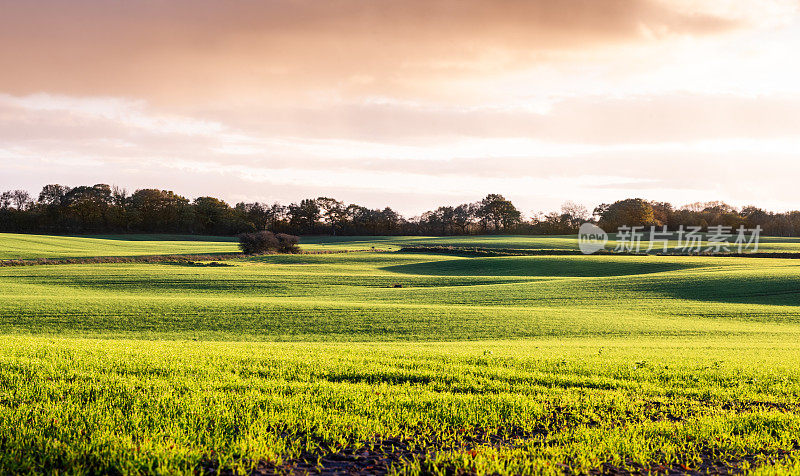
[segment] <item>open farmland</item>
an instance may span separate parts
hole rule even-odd
[[[552,235],[548,236],[526,235],[509,236],[497,235],[484,235],[480,236],[440,236],[436,237],[414,236],[354,237],[350,236],[336,237],[304,237],[303,248],[309,250],[366,249],[373,247],[377,249],[392,250],[412,246],[436,246],[465,248],[472,247],[493,249],[548,250],[578,250],[577,237],[574,235]],[[768,252],[800,253],[800,238],[792,237],[761,237],[758,251]],[[612,249],[618,244],[616,235],[612,233],[609,237],[608,248]],[[669,248],[678,247],[678,234],[672,233],[673,238],[669,242]],[[648,242],[644,238],[642,252],[648,248]],[[656,250],[663,248],[663,243],[653,244]],[[710,244],[706,241],[702,241],[703,249]]]
[[[0,260],[50,258],[122,257],[151,255],[205,255],[238,253],[236,239],[232,237],[185,235],[116,235],[58,236],[0,233]],[[304,237],[301,244],[302,249],[310,252],[396,250],[411,246],[470,247],[492,249],[545,250],[578,250],[576,235],[554,236],[508,236],[486,235],[482,236],[429,237],[425,236],[378,236]],[[758,251],[770,252],[800,253],[800,238],[762,237]],[[615,236],[611,233],[608,248],[616,246]],[[678,241],[672,240],[669,247],[675,247]],[[706,241],[702,246],[709,246]]]
[[[56,236],[0,233],[0,259],[65,258],[152,255],[233,253],[238,251],[235,238],[185,235],[105,235],[83,236]]]
[[[189,262],[81,264],[1,267],[0,279],[0,472],[173,473],[240,471],[272,472],[523,473],[727,472],[798,473],[800,461],[800,259],[660,256],[551,256],[469,257],[381,251],[355,251],[346,253],[281,255],[226,259],[221,267]],[[233,242],[156,239],[138,241],[45,237],[31,243],[17,235],[0,235],[7,258],[141,254],[220,253],[235,251]],[[570,237],[509,237],[443,238],[389,237],[305,240],[306,250],[389,250],[411,244],[548,249],[570,246]],[[798,243],[777,239],[764,245],[791,252]]]

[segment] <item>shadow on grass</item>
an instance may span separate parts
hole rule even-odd
[[[648,274],[700,267],[690,263],[685,263],[632,260],[605,260],[593,258],[575,257],[526,257],[504,257],[460,259],[407,264],[383,267],[384,271],[406,274],[438,276],[520,276],[543,277],[605,277]]]

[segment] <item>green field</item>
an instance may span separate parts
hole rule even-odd
[[[393,252],[399,247],[414,244],[508,248],[570,248],[573,237],[503,237],[436,238],[402,237],[303,239],[305,250],[382,250],[228,258],[221,267],[188,262],[0,266],[0,473],[32,472],[174,474],[228,470],[297,473],[326,470],[436,474],[471,473],[536,474],[645,472],[799,474],[800,462],[800,259],[664,256],[559,256],[467,257]],[[225,253],[235,251],[235,242],[177,237],[59,237],[0,235],[3,258],[66,257]],[[784,252],[800,245],[791,239],[775,239],[764,245]]]
[[[234,237],[219,237],[192,235],[109,235],[59,236],[0,233],[0,259],[66,258],[188,254],[215,254],[234,253],[239,251]],[[577,236],[571,235],[535,236],[525,235],[515,236],[484,235],[478,236],[429,237],[421,236],[313,236],[301,238],[301,248],[308,252],[328,251],[379,250],[394,251],[406,246],[441,246],[507,249],[556,249],[577,250]],[[800,252],[800,238],[761,237],[759,251],[770,252]],[[606,248],[613,249],[617,243],[613,234]],[[677,241],[670,241],[670,248],[677,246]],[[707,246],[708,242],[703,242],[703,247]]]
[[[230,253],[239,252],[236,241],[234,237],[217,237],[182,235],[103,235],[69,236],[31,235],[20,234],[0,233],[0,259],[60,258],[153,255]]]
[[[519,249],[561,249],[578,250],[577,235],[556,235],[548,236],[524,235],[512,236],[490,235],[480,236],[422,237],[413,236],[397,237],[393,236],[377,237],[304,237],[301,242],[303,247],[308,250],[343,249],[368,249],[373,246],[378,249],[395,250],[405,246],[441,246]],[[769,252],[800,252],[800,238],[792,237],[761,237],[758,251]],[[607,249],[612,249],[617,246],[616,235],[610,234]],[[670,249],[678,246],[677,237],[669,242]],[[664,248],[662,243],[654,244],[656,251]],[[641,251],[646,251],[649,243],[645,240]],[[703,249],[709,246],[708,241],[702,241]]]

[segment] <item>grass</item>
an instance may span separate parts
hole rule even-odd
[[[328,255],[277,255],[229,261],[226,267],[200,267],[171,263],[94,264],[0,268],[0,331],[8,333],[43,333],[92,337],[135,337],[143,335],[174,339],[261,340],[462,340],[524,338],[544,336],[732,335],[765,334],[797,335],[800,323],[798,260],[692,257],[586,256],[537,256],[486,258],[460,258],[448,256],[389,253],[348,253]]]
[[[275,255],[227,260],[228,266],[202,267],[179,263],[119,263],[0,267],[0,473],[61,472],[73,473],[178,474],[225,469],[300,472],[315,468],[433,474],[459,472],[525,474],[687,470],[708,471],[724,466],[738,473],[797,474],[800,464],[800,260],[770,258],[627,256],[523,256],[480,258],[385,252],[353,252],[337,254]],[[304,240],[306,246],[363,249],[388,247],[382,239]],[[69,253],[94,253],[94,242],[76,238],[35,237],[49,240],[48,250],[71,247]],[[137,241],[98,239],[129,251],[188,242],[141,238]],[[517,248],[524,237],[481,237],[474,242],[492,240],[498,247]],[[232,243],[194,241],[193,254]],[[37,243],[29,253],[50,253]],[[397,243],[424,238],[385,238]]]
[[[391,236],[367,237],[303,237],[302,242],[304,248],[309,250],[332,249],[368,249],[373,246],[378,249],[395,250],[405,246],[439,246],[522,249],[547,249],[578,250],[577,235],[519,235],[515,236],[501,235],[482,235],[480,236],[447,236],[443,237]],[[793,253],[800,252],[800,237],[761,237],[758,251]],[[614,249],[618,243],[614,234],[610,234],[606,248]],[[678,246],[677,238],[669,242],[670,249]],[[654,243],[656,251],[663,249],[663,243]],[[643,240],[642,251],[646,251],[649,241]],[[702,247],[707,248],[710,244],[703,240]]]
[[[188,235],[116,235],[66,236],[35,235],[0,233],[0,259],[67,258],[112,256],[231,253],[239,251],[235,238],[231,237],[215,237]]]
[[[64,258],[157,255],[233,253],[239,252],[235,237],[224,237],[193,235],[106,235],[60,236],[0,233],[0,259]],[[367,251],[376,250],[395,251],[406,246],[439,246],[526,249],[555,249],[578,250],[577,237],[572,235],[538,236],[524,235],[516,236],[494,235],[479,236],[431,237],[403,236],[310,236],[301,238],[301,248],[306,251]],[[759,251],[770,252],[800,252],[800,238],[764,237],[760,241]],[[606,248],[612,249],[618,244],[612,234]],[[672,241],[670,247],[676,246],[678,242]]]
[[[249,469],[258,461],[281,467],[303,455],[316,455],[314,463],[328,464],[331,454],[349,448],[365,449],[388,437],[404,443],[411,458],[395,470],[411,474],[461,469],[480,472],[559,474],[564,471],[586,472],[605,464],[619,468],[701,468],[705,460],[724,461],[744,469],[796,454],[800,419],[797,402],[800,391],[799,344],[772,340],[660,339],[536,339],[528,341],[417,344],[265,343],[214,343],[68,339],[25,336],[6,339],[0,353],[0,377],[4,383],[0,421],[0,464],[6,472],[22,472],[30,469],[136,473],[189,473],[202,466]]]

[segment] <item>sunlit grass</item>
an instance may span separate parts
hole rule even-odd
[[[391,437],[409,438],[422,454],[437,453],[396,468],[399,472],[453,468],[491,472],[534,473],[583,472],[607,462],[624,467],[632,463],[693,467],[710,453],[720,460],[736,461],[754,454],[775,455],[794,450],[800,419],[796,411],[800,388],[800,348],[796,342],[768,339],[645,339],[631,340],[586,338],[458,343],[388,343],[336,344],[163,342],[134,340],[93,340],[12,336],[0,344],[0,377],[4,384],[0,412],[0,466],[10,472],[34,467],[49,470],[190,473],[211,456],[224,467],[245,466],[261,459],[277,463],[305,452],[322,454]],[[490,437],[502,444],[474,443]]]
[[[393,471],[408,474],[457,472],[520,474],[586,473],[604,468],[701,469],[713,460],[759,474],[795,474],[800,456],[800,261],[789,259],[635,256],[562,256],[466,257],[370,251],[332,254],[275,255],[227,260],[218,268],[171,262],[0,267],[0,473],[38,472],[156,474],[194,473],[201,468],[250,468],[257,464],[281,466],[302,456],[323,464],[333,453],[366,448],[384,441],[402,441],[411,457],[392,464]],[[119,248],[178,246],[179,240],[120,241]],[[203,253],[228,242],[197,242]],[[518,237],[510,237],[505,247],[518,247]],[[365,243],[338,244],[364,250]]]
[[[191,254],[231,253],[239,251],[234,237],[215,237],[184,235],[107,235],[85,236],[61,236],[0,233],[0,259],[65,258],[108,256]]]

